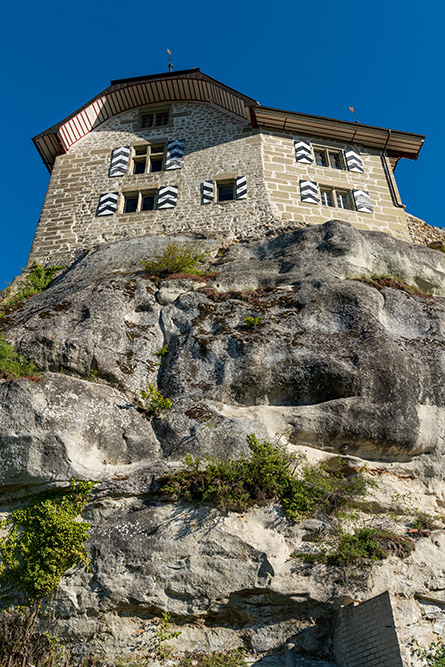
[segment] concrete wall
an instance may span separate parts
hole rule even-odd
[[[341,608],[337,613],[334,624],[334,649],[335,659],[338,667],[402,667],[407,664],[402,660],[396,628],[394,620],[390,595],[387,591],[358,605],[351,604]]]
[[[365,175],[295,163],[293,136],[282,136],[253,130],[246,122],[207,103],[179,102],[171,105],[169,126],[141,131],[138,110],[132,110],[113,117],[74,145],[67,154],[58,157],[54,167],[28,263],[67,263],[87,249],[123,238],[149,234],[173,234],[183,232],[220,232],[226,239],[261,233],[268,229],[292,225],[319,224],[333,218],[346,220],[358,227],[385,231],[409,240],[404,210],[393,206],[380,155],[362,150]],[[109,178],[111,151],[116,147],[132,145],[141,141],[166,141],[185,138],[184,168],[176,170]],[[95,217],[100,194],[154,188],[164,185],[178,185],[178,200],[175,208],[126,214],[118,211],[115,215]],[[374,207],[374,213],[362,213],[300,203],[299,178],[307,178],[327,185],[336,183],[349,188],[355,187],[368,190]],[[203,181],[237,177],[247,176],[247,199],[202,205],[200,187]]]

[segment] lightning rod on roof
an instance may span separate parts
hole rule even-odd
[[[169,55],[169,64],[168,66],[169,72],[172,72],[173,67],[172,62],[172,55],[170,50],[168,48],[167,51]]]

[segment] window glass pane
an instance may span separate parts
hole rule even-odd
[[[218,201],[228,201],[234,199],[234,182],[230,183],[224,183],[218,184]]]
[[[163,159],[164,158],[152,158],[151,161],[151,172],[155,172],[162,171]]]
[[[341,169],[341,165],[340,158],[339,154],[334,152],[335,153],[329,153],[329,157],[330,167],[336,169]]]
[[[138,196],[132,196],[130,197],[125,197],[124,213],[125,212],[126,213],[137,212]]]
[[[145,195],[142,195],[142,201],[141,210],[144,211],[150,210],[154,210],[154,203],[155,195],[153,194],[149,194]]]
[[[168,112],[160,112],[156,113],[156,126],[164,126],[168,124]]]
[[[140,161],[135,161],[134,164],[134,169],[133,173],[136,174],[145,173],[146,161],[144,160]]]
[[[144,128],[148,128],[153,126],[154,114],[146,114],[141,116],[141,127]]]
[[[351,209],[349,197],[347,192],[337,192],[337,204],[339,208],[347,209]]]
[[[322,190],[321,193],[321,201],[323,205],[332,207],[333,205],[332,196],[332,192],[327,190]]]
[[[326,162],[325,155],[324,151],[315,150],[314,152],[315,156],[315,161],[317,166],[326,166]]]

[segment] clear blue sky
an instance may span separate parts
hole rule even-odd
[[[443,26],[445,18],[445,6],[438,2],[391,1],[377,0],[367,3],[358,0],[298,2],[288,0],[226,3],[210,2],[118,2],[114,0],[75,3],[47,2],[39,3],[27,1],[7,4],[3,12],[2,61],[3,65],[2,148],[3,219],[1,233],[0,288],[18,274],[26,262],[49,179],[48,173],[30,138],[54,124],[106,87],[111,80],[167,71],[167,47],[172,51],[174,69],[196,68],[269,106],[343,119],[354,120],[348,106],[356,106],[359,122],[428,135],[418,161],[401,160],[395,173],[406,209],[436,226],[444,226],[443,191],[444,150],[441,118],[444,100]]]

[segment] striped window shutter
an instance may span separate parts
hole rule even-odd
[[[96,216],[111,215],[115,213],[117,209],[117,205],[119,193],[115,192],[110,193],[105,193],[100,196],[96,214]]]
[[[173,208],[176,206],[178,193],[178,186],[167,185],[167,186],[160,187],[158,191],[157,204],[156,209],[164,209]]]
[[[214,195],[213,181],[204,181],[201,185],[201,204],[207,204],[212,203]]]
[[[349,171],[360,173],[364,173],[363,164],[360,155],[359,151],[351,149],[347,149],[345,152],[346,163]]]
[[[317,183],[312,181],[300,180],[300,189],[301,201],[317,204],[319,203],[319,195]]]
[[[109,177],[124,176],[127,170],[130,152],[130,147],[125,146],[117,148],[112,151],[111,161],[109,171]]]
[[[313,160],[311,148],[311,145],[309,141],[301,140],[294,140],[295,157],[297,162],[308,164],[312,164]]]
[[[352,191],[357,210],[360,211],[372,213],[373,209],[371,202],[370,196],[369,196],[368,192],[362,190],[354,189]]]
[[[174,140],[167,143],[165,167],[166,170],[171,170],[183,168],[184,160],[185,140]]]
[[[247,188],[246,177],[244,176],[238,176],[235,180],[235,192],[236,198],[237,200],[244,199],[247,197]]]

